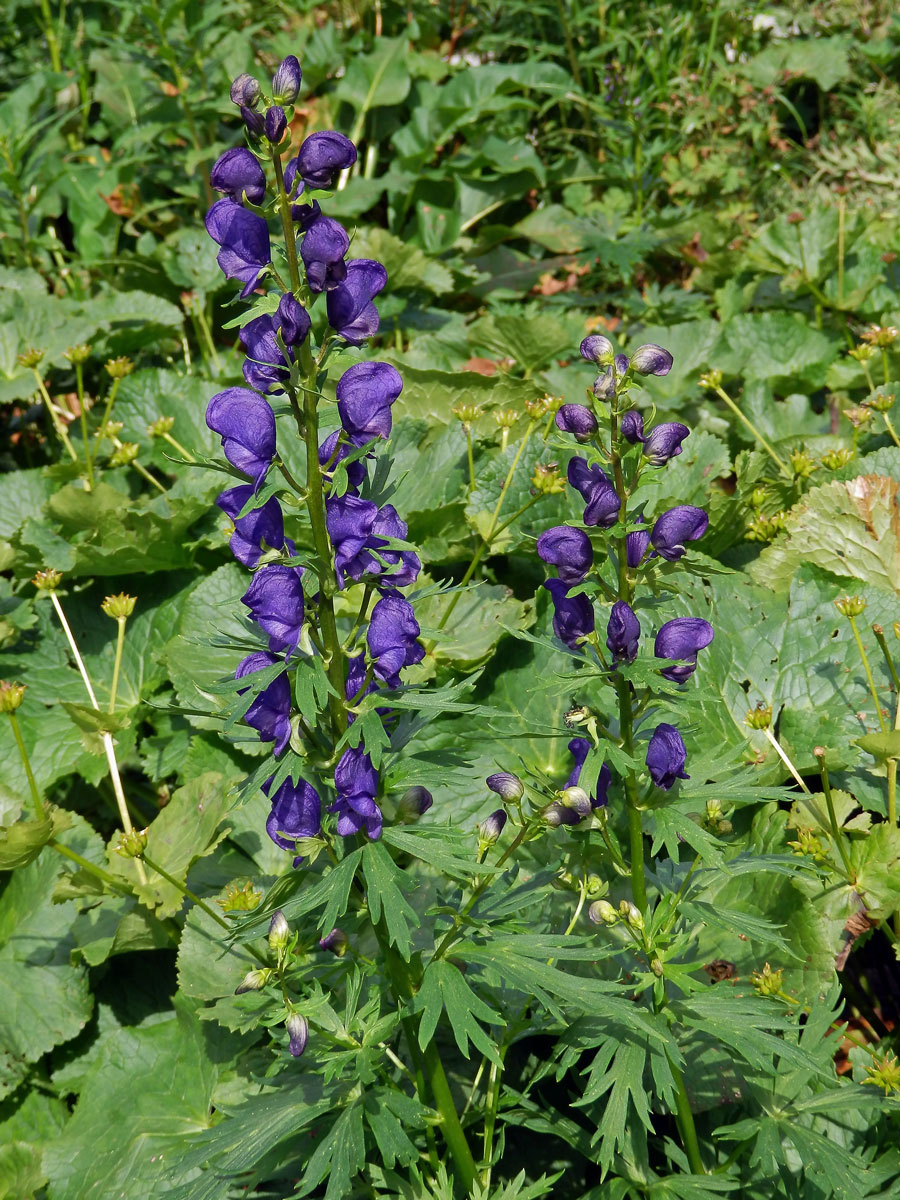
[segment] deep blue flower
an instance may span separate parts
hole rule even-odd
[[[655,639],[654,650],[656,657],[664,659],[678,660],[678,664],[664,669],[660,672],[664,677],[675,682],[684,683],[696,670],[698,652],[712,642],[714,637],[713,627],[702,618],[676,618],[665,623],[658,632]]]
[[[408,527],[391,504],[386,504],[378,512],[365,547],[367,559],[360,563],[360,579],[369,574],[380,576],[379,585],[389,585],[393,588],[404,587],[416,581],[421,569],[421,559],[411,550],[389,549],[387,539],[406,541],[408,534]],[[352,568],[348,567],[347,573],[356,578]]]
[[[624,439],[633,445],[645,440],[644,435],[643,416],[636,410],[630,410],[621,417],[620,430]]]
[[[384,681],[389,688],[398,688],[401,684],[399,672],[404,668],[420,662],[424,656],[424,650],[418,641],[420,630],[412,605],[402,597],[394,595],[386,595],[377,602],[372,612],[367,633],[367,643],[376,676]]]
[[[378,775],[362,745],[345,751],[335,769],[334,780],[337,799],[328,811],[338,814],[337,833],[343,837],[351,836],[364,828],[370,839],[374,840],[380,837],[382,828],[382,813],[375,800],[378,789]]]
[[[342,430],[336,430],[321,443],[318,456],[320,464],[323,468],[323,477],[329,482],[333,475],[334,465],[347,457],[355,448],[345,442],[338,445]],[[351,489],[358,489],[367,475],[364,459],[358,459],[348,465],[346,469],[348,484]]]
[[[650,531],[641,529],[627,534],[626,539],[626,555],[627,563],[630,568],[637,568],[642,561],[650,543]]]
[[[243,73],[236,78],[232,83],[230,91],[230,100],[239,107],[253,108],[259,100],[261,90],[259,82],[249,74]]]
[[[646,764],[653,783],[663,790],[669,790],[677,780],[691,778],[684,771],[686,760],[686,749],[680,734],[674,726],[662,722],[655,729],[648,746],[646,758]]]
[[[654,427],[644,441],[643,455],[652,466],[663,466],[672,458],[682,453],[682,442],[690,433],[689,427],[677,422],[665,422]]]
[[[524,793],[524,788],[522,782],[515,774],[508,772],[497,772],[486,778],[486,784],[488,788],[497,794],[504,800],[508,802],[515,802],[521,799]]]
[[[629,367],[629,358],[623,354],[614,356],[613,363],[614,370],[618,377],[624,376]]]
[[[261,204],[265,198],[266,184],[265,175],[256,157],[245,146],[228,150],[216,161],[210,172],[210,185],[216,190],[226,193],[234,202],[241,203],[244,195],[254,204]]]
[[[685,541],[701,538],[708,528],[708,516],[703,509],[688,505],[681,505],[662,513],[653,526],[650,535],[650,541],[656,551],[664,558],[670,561],[676,561],[686,553]]]
[[[398,398],[403,386],[402,378],[394,367],[382,362],[360,362],[350,367],[339,379],[336,391],[340,420],[351,441],[360,446],[377,437],[389,438],[392,425],[391,406]]]
[[[265,119],[263,114],[250,107],[241,107],[240,112],[246,128],[252,140],[257,141],[262,138],[265,132]]]
[[[345,584],[345,573],[352,567],[355,571],[357,566],[354,562],[363,550],[378,514],[378,507],[373,503],[347,493],[340,497],[330,497],[326,502],[326,527],[331,541],[336,550],[335,567],[339,585],[342,589]]]
[[[235,278],[245,284],[240,295],[245,298],[257,287],[262,273],[271,261],[271,251],[268,227],[265,219],[227,197],[213,204],[206,215],[205,224],[210,237],[220,246],[216,261],[227,279]]]
[[[301,1057],[306,1049],[309,1033],[308,1021],[302,1014],[292,1013],[286,1020],[286,1028],[289,1035],[289,1053],[294,1057]]]
[[[579,442],[587,442],[598,431],[598,422],[592,411],[584,405],[576,404],[565,404],[556,412],[555,423],[560,430],[574,435]]]
[[[291,729],[290,723],[291,689],[287,675],[283,673],[256,695],[244,716],[244,721],[258,732],[261,741],[275,743],[274,752],[277,756],[283,751],[289,741]],[[267,652],[257,652],[246,657],[238,666],[234,678],[239,679],[280,662],[279,657]],[[238,695],[244,694],[247,689],[238,689]]]
[[[493,812],[480,824],[478,831],[480,840],[485,843],[492,844],[498,840],[508,820],[508,815],[504,809],[498,809]]]
[[[357,152],[353,143],[343,134],[333,131],[325,131],[312,134],[303,142],[296,158],[296,171],[311,189],[326,189],[332,186],[336,175],[356,162]]]
[[[321,830],[321,801],[317,791],[303,778],[296,786],[288,777],[271,798],[271,811],[266,823],[267,833],[274,843],[285,850],[294,850],[296,839],[316,837]],[[268,783],[263,790],[268,794],[269,787]]]
[[[256,489],[260,486],[276,452],[276,432],[274,415],[268,403],[257,393],[244,388],[233,387],[216,394],[209,402],[206,413],[206,422],[209,428],[221,436],[225,456],[232,465],[253,479]]]
[[[263,392],[281,392],[290,372],[284,355],[278,345],[277,336],[279,328],[290,358],[293,362],[293,350],[307,338],[311,324],[308,312],[289,294],[284,294],[275,314],[264,314],[249,321],[240,331],[240,339],[247,353],[243,368],[244,379],[252,386]]]
[[[267,109],[265,117],[265,132],[267,140],[273,145],[277,145],[283,140],[287,125],[286,116],[281,106],[276,105]]]
[[[590,539],[584,531],[566,525],[551,528],[540,535],[537,540],[537,553],[544,562],[557,567],[559,579],[568,586],[573,586],[584,579],[593,562],[593,551]]]
[[[576,648],[579,639],[593,632],[595,628],[595,620],[593,607],[588,597],[582,594],[569,598],[567,585],[558,579],[549,579],[542,586],[550,592],[554,607],[553,628],[557,637],[572,649]]]
[[[586,502],[583,518],[585,525],[609,528],[618,521],[620,510],[620,500],[611,481],[599,465],[588,466],[587,460],[574,456],[568,464],[568,480],[571,486],[578,491]]]
[[[377,332],[379,325],[378,311],[371,300],[383,290],[387,282],[387,272],[381,263],[367,259],[355,259],[348,262],[346,278],[337,286],[326,293],[326,308],[329,325],[351,344],[358,345]]]
[[[312,292],[317,293],[332,289],[345,280],[347,273],[344,257],[349,249],[350,241],[345,229],[340,223],[330,217],[320,216],[310,224],[301,244],[300,253],[306,269],[307,281]]]
[[[632,369],[639,374],[646,375],[664,376],[668,374],[673,364],[673,357],[666,349],[654,344],[646,344],[637,348],[631,355],[630,361]]]
[[[582,340],[580,347],[580,354],[587,361],[598,363],[611,360],[613,355],[613,345],[604,335],[590,335]]]
[[[608,621],[606,645],[616,661],[630,663],[636,659],[641,629],[638,619],[629,605],[623,601],[616,601],[612,607]]]
[[[575,737],[569,741],[568,748],[574,760],[574,765],[565,785],[566,788],[579,786],[582,770],[591,748],[591,744],[587,738]],[[592,808],[605,807],[608,803],[608,790],[612,780],[611,771],[607,763],[601,766],[594,795],[590,796],[590,801]]]
[[[616,373],[611,366],[595,379],[592,389],[594,396],[598,399],[605,401],[611,400],[616,395],[617,381]]]
[[[269,637],[269,648],[273,651],[292,651],[297,647],[304,618],[304,599],[302,583],[303,568],[296,568],[278,564],[267,564],[256,572],[248,589],[242,597],[242,603],[248,607],[254,620]]]
[[[272,80],[272,94],[274,102],[279,105],[293,105],[297,99],[302,79],[302,71],[299,61],[295,55],[288,55],[279,65]]]
[[[345,684],[345,695],[348,702],[354,700],[365,682],[366,672],[365,654],[361,652],[348,660]],[[375,681],[370,681],[364,694],[367,695],[376,689]]]
[[[264,547],[280,550],[287,545],[284,535],[282,510],[276,498],[272,497],[260,507],[252,510],[244,517],[238,516],[255,491],[254,485],[240,485],[220,493],[216,500],[217,505],[234,523],[234,533],[230,540],[230,547],[236,559],[251,570],[257,566]]]

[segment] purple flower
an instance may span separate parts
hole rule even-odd
[[[649,375],[664,376],[668,374],[673,364],[673,356],[666,350],[656,344],[646,344],[637,348],[631,355],[631,368],[640,375]]]
[[[668,561],[677,561],[687,552],[684,543],[689,540],[696,540],[706,532],[708,525],[708,516],[704,510],[694,506],[682,505],[666,511],[657,519],[650,533],[650,541],[656,551]]]
[[[613,345],[604,335],[590,335],[582,340],[580,347],[580,354],[585,360],[596,363],[609,360],[613,357]]]
[[[565,785],[565,788],[578,786],[583,767],[591,748],[591,744],[586,738],[574,737],[568,744],[568,748],[574,759],[574,765]],[[598,777],[595,795],[590,797],[591,808],[605,807],[608,803],[608,790],[612,780],[611,771],[608,764],[604,763],[601,767]]]
[[[567,585],[558,579],[549,579],[542,586],[550,592],[554,607],[553,628],[557,637],[572,649],[576,648],[579,639],[593,632],[595,628],[595,620],[593,607],[588,597],[583,594],[569,598]]]
[[[356,162],[357,152],[353,143],[343,134],[333,131],[313,133],[303,143],[296,158],[296,170],[308,187],[315,189],[326,189],[331,187],[337,173],[351,166]]]
[[[301,1057],[305,1051],[308,1042],[309,1028],[307,1019],[299,1013],[292,1013],[286,1022],[286,1028],[289,1035],[289,1053],[294,1057]]]
[[[409,527],[399,517],[393,505],[386,504],[378,512],[365,546],[366,556],[365,562],[360,564],[360,575],[376,574],[381,576],[381,584],[393,587],[403,587],[415,582],[421,570],[421,561],[413,551],[389,549],[387,539],[406,541]],[[354,568],[348,567],[348,574],[355,578]]]
[[[254,204],[261,204],[265,196],[266,184],[265,175],[257,159],[248,149],[242,147],[228,150],[217,160],[210,172],[210,184],[214,189],[226,193],[235,203],[241,203],[244,195]]]
[[[627,534],[626,539],[626,555],[627,563],[630,568],[635,568],[639,566],[643,559],[650,542],[650,532],[646,530],[638,530]]]
[[[382,826],[382,813],[375,800],[378,789],[378,775],[371,762],[369,755],[359,746],[345,751],[335,769],[334,782],[338,798],[328,811],[338,813],[337,833],[343,837],[351,836],[364,828],[369,838],[374,840],[380,837]]]
[[[340,497],[331,497],[326,502],[326,528],[336,552],[335,567],[339,585],[342,589],[345,584],[345,574],[351,566],[363,550],[378,514],[377,505],[348,493]]]
[[[515,802],[521,799],[524,793],[524,788],[522,782],[515,774],[508,772],[498,772],[487,777],[485,782],[488,788],[497,794],[504,800],[508,802]]]
[[[244,379],[259,391],[283,391],[283,383],[289,378],[289,367],[277,341],[278,329],[288,350],[288,356],[293,362],[293,349],[306,339],[311,325],[309,314],[290,294],[284,294],[275,314],[264,314],[248,322],[240,332],[240,339],[247,353],[243,368]]]
[[[232,83],[230,91],[230,100],[240,108],[246,107],[252,109],[258,101],[261,91],[259,82],[253,77],[246,73],[242,73]]]
[[[592,389],[594,396],[598,399],[605,401],[611,400],[616,395],[617,382],[616,375],[613,369],[610,367],[595,379]]]
[[[252,139],[257,140],[261,138],[265,131],[265,119],[262,114],[249,107],[241,107],[240,112],[246,128]]]
[[[599,465],[588,466],[587,460],[573,456],[568,465],[568,480],[571,486],[578,491],[586,502],[583,519],[586,525],[609,528],[618,521],[620,510],[620,500],[611,481]]]
[[[573,434],[579,442],[587,442],[598,431],[598,423],[592,411],[584,405],[576,404],[565,404],[557,412],[555,416],[555,423],[561,431]]]
[[[345,443],[338,444],[342,430],[336,430],[320,445],[318,457],[320,464],[323,468],[329,467],[327,471],[323,471],[324,476],[329,482],[332,478],[335,464],[347,458],[353,448]],[[347,466],[346,471],[349,487],[358,490],[366,476],[365,462],[360,458]]]
[[[257,694],[244,715],[244,721],[258,732],[261,741],[275,743],[274,751],[276,755],[281,753],[289,741],[291,729],[290,723],[291,689],[286,673],[281,673],[276,679]],[[246,657],[238,666],[234,678],[239,679],[272,666],[281,661],[277,656],[267,652],[257,652]],[[238,689],[238,695],[243,695],[248,689]]]
[[[273,145],[277,145],[281,142],[287,127],[286,117],[282,107],[276,105],[268,108],[265,117],[265,132],[267,140]]]
[[[321,800],[315,789],[302,778],[296,786],[288,777],[271,798],[271,811],[266,823],[267,834],[276,845],[286,850],[294,850],[296,839],[317,837],[321,827]],[[268,793],[268,784],[262,789]]]
[[[665,422],[654,427],[647,438],[643,439],[644,443],[643,455],[652,466],[658,467],[664,465],[672,458],[682,453],[682,441],[691,434],[689,428],[681,423],[673,422]]]
[[[691,778],[684,771],[686,759],[686,749],[680,734],[674,726],[662,722],[655,729],[648,746],[646,758],[646,764],[653,783],[663,790],[669,790],[677,780]]]
[[[345,684],[345,695],[348,702],[353,700],[362,687],[366,676],[365,653],[360,653],[348,660]],[[370,682],[364,694],[367,695],[376,689],[375,682]]]
[[[645,441],[644,435],[643,418],[640,412],[631,409],[623,415],[621,420],[620,429],[622,436],[632,445]]]
[[[381,598],[375,605],[371,615],[367,636],[367,643],[376,676],[384,681],[389,688],[398,688],[401,684],[399,672],[404,668],[420,662],[424,656],[424,650],[418,641],[420,629],[411,604],[401,596],[389,595]]]
[[[242,603],[250,609],[252,617],[269,637],[269,648],[273,651],[292,651],[297,647],[304,618],[304,598],[302,584],[303,568],[295,568],[277,564],[268,564],[256,572],[248,589],[242,597]]]
[[[640,624],[634,612],[625,601],[616,601],[612,607],[608,621],[606,645],[616,661],[631,663],[636,659],[640,634]]]
[[[330,217],[320,216],[309,227],[303,239],[300,251],[306,270],[307,280],[311,291],[315,293],[333,289],[346,278],[347,271],[344,257],[349,249],[350,242],[346,231],[340,223]]]
[[[205,222],[209,236],[221,247],[216,260],[227,279],[236,278],[244,284],[241,295],[244,299],[257,287],[261,274],[270,262],[271,254],[268,226],[264,218],[253,213],[231,199],[225,198],[214,203],[207,213]]]
[[[404,794],[397,806],[396,819],[400,822],[406,824],[414,823],[433,806],[434,800],[432,793],[422,786],[413,784]]]
[[[629,367],[629,360],[627,356],[623,354],[619,354],[614,357],[613,361],[613,365],[615,372],[618,377],[624,376]]]
[[[347,274],[343,282],[327,293],[326,306],[328,323],[347,341],[356,346],[377,332],[379,325],[378,311],[371,300],[386,287],[387,273],[382,264],[374,260],[364,259],[354,259],[347,262]]]
[[[206,421],[209,428],[221,436],[225,456],[232,465],[253,479],[255,487],[259,488],[276,453],[276,434],[274,414],[266,401],[254,391],[233,386],[215,395],[209,402],[206,413]]]
[[[275,103],[281,105],[293,105],[299,92],[302,76],[301,66],[296,56],[290,54],[280,64],[272,80],[272,93]]]
[[[324,938],[319,939],[319,945],[322,950],[330,952],[339,958],[345,955],[350,945],[348,936],[339,928],[333,928]]]
[[[478,829],[479,838],[483,843],[492,844],[498,840],[508,820],[508,816],[505,810],[501,808],[491,813],[480,825]]]
[[[714,631],[711,625],[702,618],[676,618],[665,623],[659,630],[655,638],[654,653],[658,658],[676,660],[681,664],[665,668],[660,672],[664,677],[675,682],[684,683],[696,670],[698,652],[713,641]]]
[[[584,531],[564,525],[551,528],[540,535],[537,540],[537,553],[544,562],[557,567],[559,579],[568,586],[573,586],[584,579],[593,562],[593,549],[588,535]]]
[[[230,547],[236,559],[250,569],[256,568],[262,553],[262,548],[282,549],[286,544],[284,535],[282,510],[276,498],[272,497],[260,507],[252,510],[243,518],[238,515],[255,492],[253,485],[240,485],[220,493],[215,503],[234,522],[234,533],[230,540]]]
[[[392,425],[391,406],[398,398],[403,386],[402,378],[394,367],[382,362],[360,362],[350,367],[339,379],[336,391],[340,421],[352,441],[359,447],[376,437],[389,438]]]

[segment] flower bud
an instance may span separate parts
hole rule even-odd
[[[620,915],[632,929],[639,931],[644,928],[644,919],[639,909],[633,903],[623,899],[620,903],[619,908]]]
[[[785,527],[785,513],[781,511],[770,515],[762,514],[750,521],[744,537],[750,541],[771,542]]]
[[[115,421],[107,421],[98,427],[94,436],[98,439],[106,438],[114,441],[122,431],[123,423]]]
[[[657,978],[661,978],[664,974],[664,970],[662,962],[658,957],[654,957],[650,963],[651,970]]]
[[[109,376],[113,379],[120,379],[124,378],[134,370],[134,362],[126,356],[121,356],[107,361],[104,368]]]
[[[264,116],[260,113],[248,107],[242,107],[240,111],[245,127],[247,131],[253,139],[258,139],[262,137],[265,132],[266,126],[266,122]]]
[[[854,455],[852,449],[848,448],[841,448],[829,451],[822,455],[821,462],[822,466],[829,470],[837,470],[849,464],[853,459]]]
[[[869,408],[859,406],[855,406],[843,411],[843,414],[854,428],[859,428],[871,421],[873,416],[873,411]]]
[[[171,432],[174,425],[174,417],[168,416],[161,416],[147,426],[147,433],[152,438],[159,438]]]
[[[579,443],[589,442],[598,429],[598,422],[592,411],[584,405],[576,404],[564,404],[557,412],[555,416],[555,424],[561,431],[573,434]]]
[[[550,882],[553,887],[557,890],[578,891],[578,881],[572,872],[566,868],[561,868]]]
[[[590,814],[592,808],[589,797],[586,791],[577,785],[573,785],[562,790],[559,794],[559,801],[563,806],[572,810],[582,818]]]
[[[751,973],[751,983],[761,995],[777,995],[783,989],[783,968],[774,972],[767,961],[761,971],[755,971]]]
[[[489,789],[497,794],[505,801],[514,803],[520,800],[524,793],[524,786],[517,776],[508,772],[499,772],[487,777],[486,782]]]
[[[866,607],[866,599],[857,595],[855,596],[845,595],[837,598],[834,602],[835,606],[842,615],[849,617],[855,617],[861,614]]]
[[[894,633],[896,638],[900,641],[900,622],[895,622],[893,626]]]
[[[632,370],[641,375],[664,376],[668,374],[673,364],[673,357],[670,352],[655,344],[646,344],[639,347],[631,354],[630,363]]]
[[[291,931],[283,912],[279,908],[273,915],[271,919],[268,934],[268,943],[271,950],[281,957],[291,938]]]
[[[261,90],[259,82],[253,77],[247,73],[242,73],[232,83],[230,91],[230,100],[240,108],[254,108],[258,102]]]
[[[247,992],[261,990],[269,981],[274,973],[270,968],[262,968],[249,971],[235,990],[234,995],[240,995]]]
[[[101,604],[101,608],[105,615],[114,619],[125,619],[133,613],[136,602],[136,598],[123,593],[107,596]]]
[[[63,578],[62,573],[52,568],[39,570],[32,579],[34,586],[40,590],[53,591],[57,589]]]
[[[617,923],[619,919],[619,915],[611,903],[606,900],[600,900],[591,904],[588,911],[589,919],[596,924],[605,924],[611,926]]]
[[[265,132],[267,140],[273,145],[277,145],[283,140],[287,125],[286,116],[282,107],[277,105],[267,109],[265,120]]]
[[[532,486],[537,493],[544,495],[564,494],[566,490],[566,479],[562,476],[557,463],[536,464],[531,480]]]
[[[81,365],[90,359],[91,351],[91,346],[85,342],[68,347],[63,356],[71,363]]]
[[[45,351],[34,347],[30,347],[17,356],[17,361],[20,366],[30,369],[36,369],[44,357]]]
[[[581,817],[574,809],[568,808],[555,800],[544,808],[541,815],[545,823],[552,828],[556,828],[562,825],[572,825],[580,823]]]
[[[721,370],[717,369],[713,369],[700,375],[699,382],[700,386],[706,389],[714,390],[722,386],[723,378],[723,374]]]
[[[602,895],[606,890],[607,886],[600,876],[595,873],[590,873],[585,881],[585,893],[588,898],[595,898]]]
[[[334,928],[324,937],[319,940],[319,946],[322,950],[331,952],[337,957],[341,958],[345,956],[349,949],[350,945],[349,939],[345,932],[338,928]]]
[[[252,911],[260,904],[262,897],[262,891],[253,885],[250,880],[246,880],[240,885],[233,881],[227,885],[221,898],[218,902],[224,912],[247,912]]]
[[[605,365],[612,362],[614,355],[614,348],[609,339],[602,335],[592,334],[583,339],[580,345],[580,355],[587,361]]]
[[[142,830],[133,829],[129,832],[122,832],[116,850],[122,857],[138,858],[142,856],[147,844],[148,836],[146,829]]]
[[[524,402],[524,407],[527,414],[532,420],[539,420],[549,412],[556,410],[558,398],[545,393],[544,397],[529,399]]]
[[[882,1058],[874,1057],[872,1063],[866,1066],[867,1078],[862,1081],[863,1084],[870,1084],[882,1088],[886,1097],[893,1092],[900,1092],[900,1061],[892,1051],[887,1051]]]
[[[25,685],[17,683],[0,680],[0,713],[12,713],[21,705],[26,689]]]
[[[281,62],[272,80],[272,93],[274,102],[279,105],[293,105],[298,97],[302,76],[301,66],[296,56],[290,55]]]
[[[809,857],[815,862],[824,862],[828,856],[827,847],[816,831],[811,828],[798,828],[797,839],[787,843],[792,849],[795,855],[803,857]]]
[[[816,470],[818,465],[812,457],[804,450],[795,450],[790,453],[789,459],[794,477],[798,479],[803,478],[808,478]]]
[[[116,467],[129,465],[135,461],[139,453],[140,448],[138,444],[128,442],[122,444],[116,448],[109,461],[111,466]]]
[[[895,393],[886,391],[880,388],[871,393],[863,402],[864,406],[879,412],[887,412],[893,407],[896,397]]]
[[[479,841],[487,846],[493,845],[499,838],[507,821],[507,813],[502,809],[498,809],[489,815],[479,826]]]
[[[602,401],[608,401],[612,399],[616,393],[617,384],[615,372],[610,368],[596,378],[592,388],[593,395],[598,399]]]
[[[745,722],[751,729],[764,730],[769,728],[771,724],[772,714],[772,706],[760,701],[755,708],[749,711],[745,718]]]
[[[400,823],[413,823],[433,806],[433,797],[430,791],[423,786],[413,785],[405,792],[398,805],[396,817]]]
[[[289,1035],[289,1052],[295,1058],[303,1055],[307,1045],[309,1034],[309,1027],[306,1018],[295,1012],[286,1020],[286,1028]]]

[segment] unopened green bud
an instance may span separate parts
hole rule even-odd
[[[816,831],[811,828],[799,828],[797,832],[797,839],[787,843],[797,856],[808,857],[819,863],[826,861],[828,854],[827,846]]]
[[[804,450],[795,450],[789,455],[792,471],[795,478],[808,478],[816,470],[818,465],[812,457]]]
[[[536,464],[531,479],[532,486],[538,494],[545,495],[563,494],[566,490],[567,482],[556,463]]]
[[[116,467],[129,465],[135,461],[139,453],[140,448],[138,444],[125,442],[119,445],[115,450],[109,461],[111,466]]]
[[[587,792],[577,785],[568,787],[558,793],[560,803],[577,813],[581,818],[590,814],[592,806]]]
[[[585,894],[589,899],[593,899],[603,895],[607,891],[607,886],[604,880],[598,874],[590,873],[585,881]]]
[[[247,879],[243,884],[239,885],[235,882],[229,883],[225,889],[223,896],[217,901],[224,912],[237,911],[253,911],[259,904],[262,898],[262,891],[255,886]]]
[[[769,496],[769,490],[764,486],[758,486],[753,489],[749,498],[749,502],[752,508],[760,510],[766,502]]]
[[[723,836],[727,836],[733,832],[733,825],[729,820],[723,819],[718,822],[716,826],[716,832]]]
[[[34,347],[30,347],[17,356],[17,361],[20,366],[30,369],[35,369],[40,364],[44,357],[45,351]]]
[[[721,819],[723,815],[723,810],[720,801],[716,799],[710,799],[706,801],[705,816],[705,823],[708,825],[713,825]]]
[[[55,591],[59,586],[63,578],[62,573],[52,568],[48,568],[43,570],[39,570],[32,579],[34,585],[38,590],[47,591]]]
[[[872,1064],[866,1067],[868,1077],[861,1082],[883,1088],[886,1097],[892,1092],[900,1092],[900,1061],[892,1051],[887,1051],[883,1058],[875,1058]]]
[[[80,365],[86,362],[90,358],[91,352],[91,346],[86,343],[81,343],[69,347],[65,352],[64,356],[70,363]]]
[[[20,707],[25,693],[26,687],[22,684],[0,680],[0,713],[11,713]]]
[[[106,438],[111,440],[115,440],[123,428],[123,423],[115,421],[108,421],[98,427],[95,433],[95,437],[99,439]]]
[[[107,596],[101,604],[101,608],[105,615],[114,619],[125,619],[133,613],[136,602],[136,598],[123,593]]]
[[[134,370],[134,362],[126,356],[121,356],[107,361],[104,368],[111,378],[116,379],[120,379],[124,378]]]
[[[551,885],[557,890],[575,891],[578,890],[578,881],[573,873],[566,868],[561,868],[551,881]]]
[[[863,343],[848,351],[849,356],[860,362],[865,362],[870,361],[876,357],[877,351],[873,345]]]
[[[852,461],[854,456],[852,450],[848,448],[841,448],[829,451],[821,456],[821,463],[824,468],[831,471],[837,470],[847,465]]]
[[[147,844],[148,838],[147,830],[133,829],[129,832],[122,832],[116,850],[121,856],[131,858],[140,858],[143,854]]]
[[[857,595],[852,596],[845,595],[837,598],[834,602],[835,606],[841,614],[847,617],[855,617],[859,615],[865,610],[867,601],[864,598]]]
[[[529,399],[524,402],[524,407],[527,414],[532,420],[538,420],[556,410],[562,404],[562,397],[553,397],[546,393],[543,397],[537,398]]]
[[[271,919],[268,934],[268,943],[271,950],[281,957],[291,938],[291,931],[283,912],[279,908],[273,915]]]
[[[175,421],[174,417],[168,416],[161,416],[147,426],[148,435],[152,438],[160,438],[171,432]]]
[[[552,828],[557,828],[562,825],[570,825],[577,824],[581,818],[578,813],[555,800],[542,809],[541,815],[545,823]]]
[[[896,398],[896,394],[882,389],[876,389],[876,391],[872,392],[863,403],[865,407],[881,412],[888,412],[893,406]]]
[[[723,374],[721,370],[717,369],[712,369],[701,375],[699,381],[700,386],[706,389],[714,390],[722,386]]]
[[[760,515],[751,521],[744,536],[748,541],[771,542],[785,527],[785,512],[779,512],[771,515]]]
[[[633,903],[626,900],[621,900],[619,907],[620,914],[629,926],[636,931],[644,930],[644,921],[643,916],[639,909]]]
[[[751,983],[761,995],[777,995],[783,990],[783,977],[784,973],[782,969],[773,971],[767,961],[762,969],[751,973]]]
[[[764,730],[770,728],[772,717],[772,706],[760,700],[755,708],[750,710],[745,717],[745,722],[751,729]]]
[[[611,926],[618,922],[619,916],[612,904],[605,900],[599,900],[591,904],[588,911],[589,919],[596,924],[605,924]]]
[[[261,990],[270,980],[275,972],[268,968],[260,968],[249,971],[235,990],[234,995],[240,995],[247,992]]]
[[[893,627],[894,633],[896,638],[900,641],[900,621],[894,622]]]
[[[664,974],[664,970],[662,962],[658,957],[654,957],[650,962],[650,966],[653,973],[657,978],[661,978]]]

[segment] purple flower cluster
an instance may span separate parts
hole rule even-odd
[[[206,424],[220,436],[225,458],[243,481],[221,493],[215,503],[232,521],[231,549],[237,560],[255,573],[241,600],[269,647],[249,655],[237,666],[238,695],[250,700],[242,719],[277,756],[318,722],[315,713],[297,712],[290,673],[320,644],[323,584],[296,562],[294,543],[285,536],[283,511],[276,495],[257,500],[278,454],[275,413],[268,397],[287,394],[296,413],[303,404],[303,383],[335,337],[356,346],[378,331],[379,317],[373,301],[388,282],[383,265],[371,259],[347,259],[351,240],[340,223],[324,214],[313,192],[332,188],[339,173],[356,163],[356,147],[342,133],[313,132],[281,170],[291,107],[297,99],[302,78],[299,60],[289,55],[275,71],[269,100],[258,81],[245,74],[234,81],[230,94],[243,119],[249,145],[225,152],[213,166],[209,182],[224,196],[207,211],[206,228],[219,249],[217,260],[226,278],[238,280],[245,299],[273,274],[268,214],[291,211],[293,244],[288,257],[304,273],[299,287],[269,293],[240,331],[245,387],[228,387],[209,400]],[[345,694],[348,703],[373,690],[399,688],[403,670],[424,658],[412,604],[396,590],[415,582],[422,564],[406,541],[408,528],[391,504],[379,507],[361,494],[367,478],[365,447],[392,432],[391,408],[403,390],[400,374],[385,362],[359,362],[344,372],[336,387],[340,428],[316,446],[324,493],[325,528],[333,556],[335,578],[328,591],[361,582],[374,587],[379,596],[369,619],[365,650],[346,663]],[[379,776],[362,745],[344,751],[335,768],[333,814],[341,837],[363,831],[372,839],[380,836]],[[320,832],[323,802],[314,785],[295,773],[274,787],[274,774],[263,788],[272,805],[266,829],[277,845],[289,850]],[[311,310],[320,293],[325,293],[323,329],[314,331]],[[275,190],[267,191],[266,162],[274,167]]]

